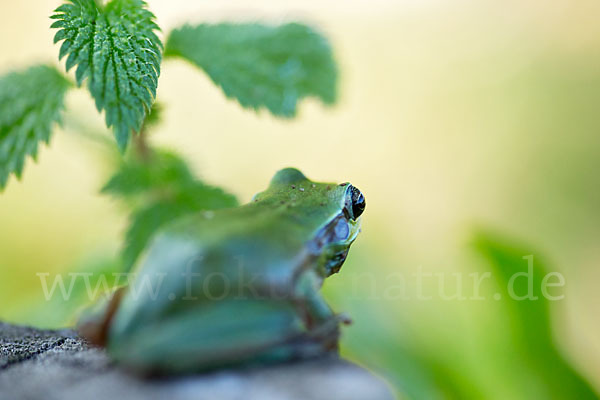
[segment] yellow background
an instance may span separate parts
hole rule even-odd
[[[227,100],[202,72],[179,60],[164,61],[157,98],[165,104],[164,123],[153,133],[152,142],[173,148],[184,154],[206,181],[224,186],[245,201],[265,186],[274,172],[284,166],[296,166],[312,179],[322,181],[350,181],[364,191],[367,201],[362,232],[341,274],[327,284],[337,308],[344,308],[344,284],[360,271],[370,271],[384,285],[386,274],[399,270],[409,274],[420,266],[431,272],[467,271],[475,261],[467,245],[473,227],[492,228],[529,242],[566,277],[565,300],[552,304],[556,338],[561,348],[589,380],[600,376],[600,297],[596,286],[600,280],[600,179],[600,3],[594,0],[508,1],[475,0],[217,1],[152,0],[148,2],[165,33],[184,22],[301,20],[315,25],[331,39],[341,71],[340,100],[333,108],[324,108],[314,99],[302,103],[298,120],[282,121],[262,112],[243,111],[235,101]],[[12,179],[0,199],[0,320],[44,325],[34,311],[42,299],[36,271],[64,272],[94,254],[117,254],[127,219],[118,204],[97,192],[110,173],[99,146],[71,130],[57,130],[49,148],[42,149],[37,163],[28,162],[22,183]],[[422,347],[463,359],[460,364],[479,381],[491,397],[503,398],[502,385],[491,369],[482,366],[481,343],[477,343],[479,322],[491,310],[469,302],[365,300],[365,310],[344,309],[354,317],[355,325],[345,329],[346,348],[351,356],[358,342],[371,346],[365,336],[353,336],[354,329],[388,330],[399,338],[415,336]],[[0,2],[0,69],[1,73],[37,62],[57,62],[58,45],[53,47],[49,16],[59,2],[45,0],[5,1]],[[77,114],[92,129],[109,136],[84,89],[69,93],[67,120]],[[377,369],[377,357],[363,361]]]

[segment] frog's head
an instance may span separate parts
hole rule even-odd
[[[268,190],[258,195],[257,198],[274,200],[276,206],[285,207],[284,212],[296,221],[306,234],[309,249],[319,255],[326,277],[338,272],[345,260],[350,246],[356,238],[360,231],[361,217],[366,205],[365,197],[359,189],[349,183],[335,184],[313,182],[298,170],[293,168],[287,168],[277,172],[271,182]]]

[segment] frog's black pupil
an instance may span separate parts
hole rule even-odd
[[[352,201],[352,211],[354,219],[358,218],[363,212],[366,206],[366,202],[364,197],[362,193],[356,188],[352,187],[352,191],[351,195]]]

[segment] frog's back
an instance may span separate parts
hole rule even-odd
[[[124,299],[116,318],[113,331],[122,334],[126,334],[148,323],[178,310],[204,306],[208,303],[231,298],[266,298],[287,296],[291,291],[298,270],[314,260],[315,255],[306,250],[311,236],[303,233],[319,229],[317,225],[311,226],[287,212],[284,207],[270,208],[257,208],[247,205],[240,207],[199,214],[179,220],[157,235],[140,261],[137,276]]]
[[[160,246],[159,242],[176,240],[189,243],[197,250],[195,268],[217,272],[233,279],[241,272],[261,274],[266,275],[273,274],[290,279],[295,272],[296,264],[303,258],[307,244],[314,237],[314,233],[320,228],[318,224],[310,225],[310,221],[304,221],[286,212],[284,207],[274,209],[254,207],[248,205],[237,208],[201,213],[177,222],[161,235],[153,246]]]

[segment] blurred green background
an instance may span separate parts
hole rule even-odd
[[[295,165],[316,181],[350,181],[364,191],[368,204],[363,221],[363,231],[341,273],[327,281],[325,289],[336,310],[349,312],[355,323],[343,330],[342,353],[385,376],[397,389],[400,397],[513,399],[593,397],[585,382],[600,391],[600,296],[595,286],[600,277],[600,174],[600,24],[600,3],[594,0],[517,1],[443,0],[261,1],[198,2],[149,0],[149,4],[165,33],[184,22],[265,20],[274,22],[300,20],[317,26],[331,39],[341,71],[340,101],[334,108],[324,108],[314,100],[303,103],[297,120],[284,121],[240,108],[192,66],[177,60],[164,61],[157,98],[165,105],[163,124],[152,133],[151,142],[181,151],[204,180],[225,187],[245,201],[264,188],[276,169]],[[104,147],[67,129],[58,131],[35,163],[28,163],[22,183],[12,180],[0,198],[0,320],[52,328],[71,322],[74,305],[45,301],[37,273],[107,268],[118,253],[127,219],[122,207],[98,191],[111,172]],[[0,72],[57,59],[48,17],[60,2],[45,0],[0,3]],[[565,274],[564,300],[547,303],[495,300],[493,296],[505,282],[507,271],[526,270],[526,255],[534,254],[536,267]],[[493,279],[480,286],[484,300],[446,300],[439,295],[439,283],[430,277],[429,300],[415,298],[410,276],[419,270],[445,277],[448,294],[458,289],[453,273],[491,272]],[[91,130],[109,136],[87,92],[79,90],[68,93],[66,125],[77,114]],[[392,295],[393,287],[405,276],[408,296]],[[472,279],[463,279],[463,291],[472,294]]]

